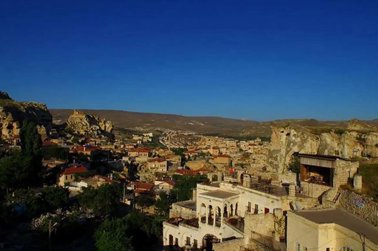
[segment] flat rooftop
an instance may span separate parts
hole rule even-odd
[[[186,200],[188,201],[184,201],[176,202],[175,204],[180,206],[186,208],[196,211],[196,202],[191,200]]]
[[[303,154],[301,153],[297,155],[300,157],[302,157],[315,159],[319,159],[333,161],[337,161],[335,160],[339,159],[347,161],[350,160],[339,156],[329,155],[310,154]]]
[[[235,196],[235,195],[239,195],[236,193],[234,193],[221,190],[216,190],[214,191],[206,192],[199,195],[203,195],[217,198],[221,199],[224,199]]]
[[[293,212],[296,214],[306,219],[316,223],[321,224],[334,223],[344,227],[353,231],[357,233],[365,235],[367,239],[371,241],[376,244],[378,244],[378,228],[377,228],[354,215],[343,210],[339,209],[325,209],[323,210],[308,210]]]

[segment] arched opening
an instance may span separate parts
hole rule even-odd
[[[209,205],[208,210],[208,223],[209,225],[213,225],[214,221],[214,211],[212,205]]]
[[[203,237],[203,250],[208,251],[213,251],[213,243],[217,243],[220,242],[218,238],[216,236],[209,234],[208,234]]]
[[[235,206],[235,215],[237,216],[238,215],[237,210],[238,212],[238,203],[236,203]]]
[[[213,175],[212,176],[212,181],[214,182],[218,181],[218,176],[219,175],[215,174]]]
[[[223,216],[226,218],[228,217],[228,212],[227,205],[224,206]]]
[[[232,203],[230,206],[230,217],[233,216],[233,212],[234,208]]]
[[[206,206],[203,202],[201,205],[200,212],[200,219],[201,223],[206,223]]]
[[[173,237],[170,233],[169,238],[169,243],[168,241],[169,245],[169,246],[173,246],[174,242],[173,244]]]
[[[215,225],[216,227],[220,227],[221,225],[221,208],[219,207],[218,206],[216,210]]]

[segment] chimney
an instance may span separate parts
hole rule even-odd
[[[197,193],[196,189],[193,189],[192,194],[192,200],[195,201],[196,201],[196,197]]]
[[[251,176],[248,174],[243,174],[243,184],[241,184],[245,187],[250,188],[251,186]]]
[[[296,187],[294,183],[290,183],[289,188],[289,196],[291,197],[295,197],[296,191]]]
[[[362,176],[358,174],[356,174],[353,178],[353,188],[357,191],[359,191],[357,192],[361,191],[362,187]]]

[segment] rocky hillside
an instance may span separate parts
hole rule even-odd
[[[283,127],[272,127],[271,146],[271,153],[272,165],[281,173],[286,171],[287,167],[291,160],[292,156],[295,152],[314,154],[334,155],[349,159],[366,157],[371,158],[378,158],[378,128],[373,125],[352,119],[347,125],[345,129],[332,129],[318,133],[314,133],[311,129],[296,125],[291,125]]]
[[[67,128],[76,134],[81,135],[88,135],[94,137],[104,136],[108,137],[112,137],[113,126],[112,122],[92,115],[87,114],[83,112],[75,110],[68,118],[67,123]]]
[[[143,113],[111,110],[89,110],[81,109],[83,112],[107,119],[113,122],[115,129],[120,128],[126,128],[133,129],[138,128],[143,129],[152,129],[161,128],[177,130],[184,130],[207,134],[222,135],[233,136],[252,135],[250,132],[252,132],[254,136],[270,136],[270,127],[257,122],[223,118],[219,117],[194,117],[166,114]],[[62,123],[68,120],[69,115],[72,114],[73,110],[67,109],[51,109],[54,119],[58,123]],[[244,134],[248,129],[248,133]]]
[[[1,139],[6,141],[10,141],[15,138],[18,138],[22,124],[24,120],[29,120],[34,121],[37,125],[38,130],[42,137],[43,138],[47,136],[51,128],[52,122],[52,117],[49,111],[45,105],[40,103],[28,102],[18,102],[13,100],[8,94],[4,92],[0,92],[0,127],[1,131],[0,135]]]
[[[323,132],[328,132],[332,130],[343,131],[347,129],[348,121],[321,121],[312,119],[280,120],[264,122],[260,122],[249,120],[242,120],[217,117],[212,117],[184,116],[169,114],[146,113],[112,110],[90,110],[80,109],[85,113],[94,115],[112,121],[116,130],[119,128],[124,128],[133,129],[137,128],[142,129],[150,129],[163,128],[177,130],[184,130],[191,131],[202,134],[207,134],[245,138],[258,136],[267,138],[271,137],[272,132],[271,127],[286,127],[290,125],[296,125],[307,129],[312,133],[317,135]],[[66,122],[68,118],[73,111],[72,109],[50,109],[54,119],[58,123]],[[367,124],[378,126],[378,120],[366,121]]]

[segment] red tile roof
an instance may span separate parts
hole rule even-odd
[[[134,149],[129,149],[129,152],[142,152],[146,153],[150,152],[150,149],[148,148],[132,148]]]
[[[154,159],[149,159],[148,162],[163,162],[167,160],[164,158],[152,158]]]
[[[185,175],[194,176],[199,174],[199,172],[197,171],[185,169],[180,169],[175,172],[182,175]]]
[[[174,184],[176,183],[172,180],[166,179],[164,180],[155,180],[158,182],[164,182],[172,186],[176,185]]]
[[[84,173],[88,172],[87,168],[81,165],[79,166],[72,166],[68,168],[65,169],[62,174],[67,175],[73,174]]]
[[[87,151],[86,152],[90,151],[91,152],[97,150],[101,149],[100,148],[96,146],[75,146],[71,149],[74,151],[81,152]]]
[[[177,175],[178,174],[192,176],[206,174],[210,172],[209,170],[202,168],[197,170],[182,169],[176,170]]]
[[[142,192],[151,191],[152,191],[152,190],[154,186],[154,184],[142,182],[134,182],[132,183],[134,186],[134,191],[138,193]]]
[[[42,145],[43,146],[57,146],[57,144],[49,140],[45,140]]]

